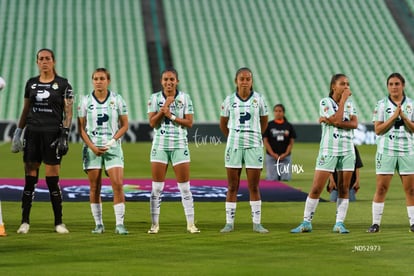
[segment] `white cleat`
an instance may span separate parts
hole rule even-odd
[[[191,224],[193,225],[188,225],[187,227],[187,231],[192,234],[196,233],[200,233],[200,230],[194,225],[196,224]]]
[[[152,226],[151,224],[151,228],[148,230],[148,234],[157,234],[159,231],[159,225],[157,224],[153,224]]]
[[[66,228],[65,224],[60,224],[55,226],[55,231],[60,234],[68,234],[69,232],[70,231]]]
[[[28,223],[22,223],[17,231],[18,234],[27,234],[29,232],[30,226]]]

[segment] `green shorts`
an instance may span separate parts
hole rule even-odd
[[[334,172],[336,168],[337,171],[354,171],[355,169],[355,153],[351,154],[349,154],[342,156],[333,156],[323,155],[319,154],[316,161],[316,165],[315,169],[318,170],[333,172]]]
[[[376,152],[376,174],[394,174],[396,169],[400,175],[409,175],[414,174],[414,166],[413,168],[414,160],[414,155],[402,156],[391,156]]]
[[[113,146],[109,149],[101,156],[96,156],[93,152],[89,147],[85,146],[83,148],[83,170],[96,169],[100,169],[105,168],[106,171],[114,167],[124,167],[124,159],[122,147],[119,145],[116,146]]]
[[[225,168],[242,168],[244,163],[246,168],[263,169],[264,152],[262,147],[243,149],[238,149],[226,147],[225,154]]]
[[[188,148],[188,147],[183,148],[179,149],[169,150],[155,149],[157,148],[152,147],[150,161],[152,162],[156,162],[166,164],[168,164],[170,160],[173,166],[174,166],[178,164],[191,162],[190,161],[190,152]]]

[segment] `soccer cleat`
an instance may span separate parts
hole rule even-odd
[[[223,229],[222,228],[220,232],[222,233],[226,233],[233,232],[234,230],[234,225],[231,223],[226,223]]]
[[[259,233],[265,234],[266,233],[270,233],[268,232],[270,231],[265,228],[260,224],[253,223],[253,231]]]
[[[371,233],[375,233],[380,231],[380,226],[378,224],[374,224],[372,225],[371,225],[367,231],[367,232]]]
[[[291,230],[290,233],[296,233],[311,232],[312,230],[312,226],[311,222],[305,221],[303,221],[299,226]]]
[[[187,231],[192,234],[196,233],[200,233],[200,230],[194,225],[196,224],[191,224],[193,225],[188,225],[187,227]]]
[[[69,232],[70,231],[66,228],[65,224],[60,224],[55,226],[55,231],[60,234],[68,234]]]
[[[90,232],[93,234],[103,234],[105,230],[104,227],[105,226],[101,224],[97,224],[99,225],[96,225],[95,229]]]
[[[115,232],[117,234],[123,235],[127,235],[129,233],[123,224],[118,224],[120,225],[116,225]]]
[[[30,226],[28,223],[22,223],[18,230],[17,231],[18,234],[27,234],[29,232]]]
[[[333,233],[334,232],[342,234],[345,234],[350,232],[347,228],[346,230],[345,224],[344,226],[343,222],[338,222],[334,225],[333,229]]]
[[[410,227],[410,232],[414,232],[414,225],[413,223]]]
[[[157,224],[152,224],[150,229],[148,230],[148,234],[157,234],[159,231],[159,225]]]
[[[7,234],[5,230],[5,225],[3,224],[1,225],[0,226],[0,236],[7,236]]]

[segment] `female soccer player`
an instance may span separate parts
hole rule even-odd
[[[91,209],[95,222],[95,228],[91,233],[98,234],[102,234],[105,230],[102,217],[102,203],[101,199],[102,173],[103,167],[110,180],[114,194],[113,201],[113,206],[116,220],[115,233],[123,235],[129,234],[124,225],[125,205],[125,198],[123,188],[124,157],[121,142],[121,138],[128,129],[128,112],[126,103],[120,94],[107,90],[110,83],[110,74],[108,70],[104,68],[97,68],[92,75],[92,80],[94,88],[92,93],[83,97],[80,102],[78,109],[78,127],[80,136],[84,142],[83,155],[83,168],[87,173],[90,184],[90,201]]]
[[[171,163],[176,176],[177,184],[181,194],[183,206],[187,222],[187,231],[190,233],[200,233],[194,222],[194,213],[193,198],[190,188],[190,155],[187,138],[187,128],[191,128],[193,123],[193,105],[189,95],[178,90],[177,86],[179,82],[177,71],[171,67],[162,72],[161,79],[162,91],[152,94],[148,102],[148,113],[150,126],[154,128],[154,135],[151,152],[152,186],[152,190],[150,200],[150,211],[152,223],[151,227],[148,231],[149,234],[155,234],[159,232],[159,221],[161,197],[165,182],[165,178],[169,162]]]
[[[376,189],[372,204],[372,224],[367,231],[372,233],[379,232],[384,207],[385,197],[396,169],[399,173],[406,196],[406,203],[410,227],[410,231],[414,233],[414,170],[413,166],[414,160],[414,141],[413,137],[414,127],[414,104],[413,100],[407,97],[404,92],[405,84],[405,80],[401,74],[397,73],[392,73],[387,79],[388,96],[378,101],[375,108],[373,117],[375,132],[377,136],[376,169]]]
[[[260,233],[266,233],[270,232],[261,225],[261,197],[259,187],[260,176],[263,165],[263,148],[262,135],[267,126],[268,120],[268,112],[266,103],[262,95],[253,90],[253,74],[249,68],[244,67],[237,70],[235,78],[236,92],[226,97],[221,106],[220,129],[227,138],[227,142],[225,152],[225,165],[227,173],[228,187],[225,206],[226,214],[226,223],[221,233],[233,232],[237,202],[237,194],[240,183],[240,177],[243,165],[245,165],[250,197],[250,202],[253,225],[253,231]]]
[[[344,222],[349,204],[349,185],[355,166],[355,155],[353,141],[353,129],[357,128],[358,123],[356,111],[350,98],[351,92],[347,76],[343,74],[335,74],[331,80],[329,97],[323,98],[320,102],[320,122],[322,126],[322,134],[320,144],[319,154],[316,160],[316,167],[312,187],[310,192],[306,200],[304,212],[304,220],[299,226],[291,230],[291,233],[312,232],[312,226],[311,222],[319,201],[319,198],[330,175],[336,168],[340,179],[343,179],[343,185],[339,186],[337,203],[336,222],[333,228],[333,232],[342,233],[349,233],[349,230],[345,228]]]
[[[26,83],[23,108],[18,125],[14,133],[12,143],[12,152],[16,153],[23,150],[23,159],[25,166],[25,184],[22,197],[22,216],[21,225],[16,233],[25,234],[29,232],[30,224],[29,218],[36,185],[38,181],[39,168],[42,162],[45,164],[45,178],[49,191],[54,214],[55,231],[61,234],[70,233],[62,221],[62,197],[59,185],[59,175],[62,158],[68,151],[68,137],[72,119],[73,95],[72,88],[67,79],[57,75],[55,68],[55,57],[53,51],[49,49],[40,49],[37,54],[37,64],[40,75],[29,79]],[[23,148],[21,138],[23,128],[25,128]]]

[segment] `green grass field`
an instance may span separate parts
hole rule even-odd
[[[0,275],[218,275],[384,275],[408,275],[412,273],[411,254],[414,243],[414,234],[409,232],[404,195],[398,176],[394,179],[387,198],[380,234],[369,234],[365,232],[371,221],[371,202],[375,187],[374,155],[376,146],[360,146],[360,151],[364,164],[361,173],[361,189],[357,195],[359,201],[350,203],[346,224],[352,233],[344,235],[331,233],[335,217],[335,204],[330,202],[320,202],[313,222],[314,232],[304,234],[290,234],[289,230],[297,225],[302,219],[304,202],[264,202],[262,209],[262,223],[270,230],[270,234],[259,234],[252,232],[249,202],[239,202],[236,217],[235,232],[227,234],[218,233],[225,221],[224,203],[205,203],[195,202],[196,220],[201,233],[194,235],[185,232],[185,219],[180,202],[163,202],[161,210],[161,229],[158,235],[145,234],[150,225],[149,204],[144,202],[127,202],[126,225],[131,235],[119,236],[113,233],[114,216],[111,202],[104,202],[104,220],[107,230],[104,235],[93,235],[89,232],[94,226],[88,202],[64,203],[64,221],[72,233],[65,235],[59,235],[53,232],[52,210],[48,202],[34,202],[31,219],[31,231],[26,235],[17,235],[16,231],[20,223],[20,202],[2,202],[3,215],[9,236],[0,239]],[[215,179],[225,179],[223,160],[224,145],[195,145],[191,144],[192,164],[192,178]],[[293,162],[302,166],[305,171],[295,175],[289,185],[308,192],[311,184],[318,144],[298,144],[294,148]],[[146,143],[124,144],[126,164],[125,178],[150,178],[149,154],[150,144]],[[10,143],[0,145],[0,178],[23,177],[21,155],[9,153]],[[86,178],[81,168],[81,150],[79,144],[72,144],[70,151],[63,164],[61,178]],[[329,199],[326,190],[321,198]],[[174,178],[170,171],[167,177]]]

